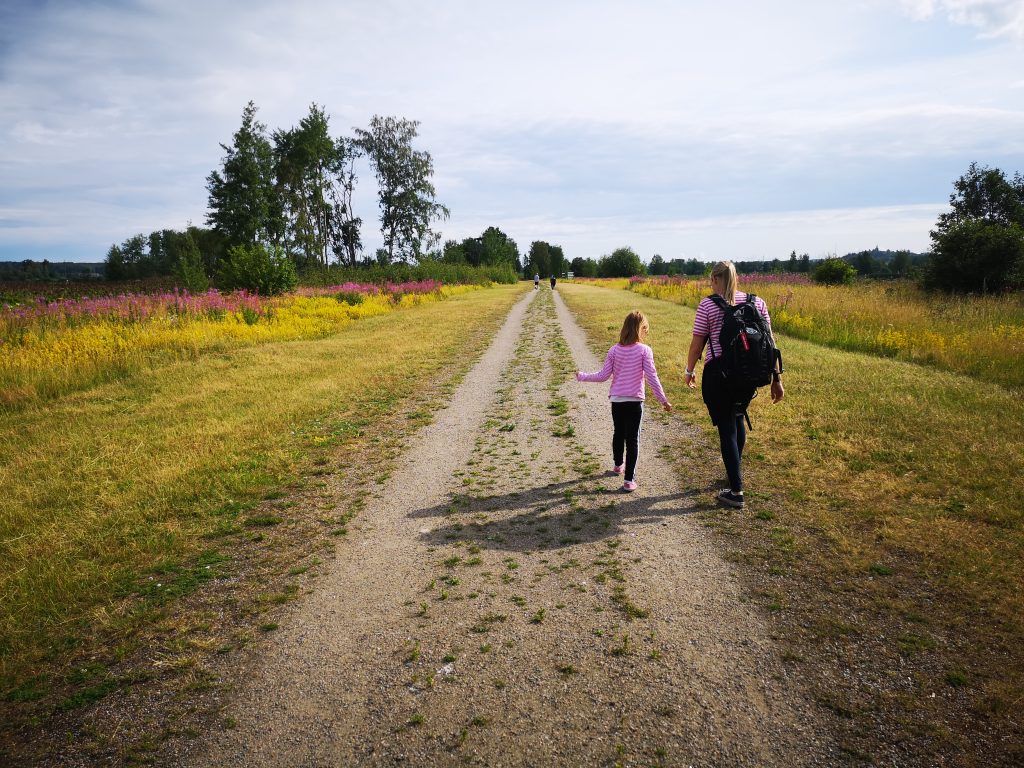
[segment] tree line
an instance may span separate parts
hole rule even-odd
[[[105,263],[106,276],[113,280],[174,274],[190,289],[204,289],[211,279],[226,288],[242,287],[276,291],[295,285],[298,273],[326,269],[333,264],[351,268],[372,264],[412,263],[444,255],[437,247],[441,236],[432,229],[435,222],[447,218],[450,210],[438,201],[432,181],[433,163],[430,153],[414,147],[419,122],[401,118],[374,116],[367,128],[356,128],[352,136],[332,136],[329,118],[323,108],[314,103],[295,127],[270,131],[257,118],[258,107],[252,101],[243,109],[241,125],[228,144],[221,144],[224,153],[221,165],[207,176],[208,208],[205,227],[190,226],[184,231],[166,230],[135,236],[109,249]],[[352,203],[356,182],[356,161],[366,157],[377,179],[382,246],[371,259],[363,254],[362,219],[355,215]],[[518,251],[509,256],[507,242],[497,246],[513,277],[519,268]],[[491,227],[480,239],[487,240],[485,250],[505,236]]]

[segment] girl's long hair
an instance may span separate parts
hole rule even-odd
[[[730,305],[734,303],[735,295],[738,285],[738,281],[735,266],[732,261],[720,261],[713,266],[711,276],[718,279],[721,289],[721,295]]]
[[[619,344],[624,346],[634,344],[640,342],[641,332],[650,328],[647,320],[643,313],[639,311],[632,311],[626,316],[620,333]]]

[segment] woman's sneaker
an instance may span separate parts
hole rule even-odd
[[[738,494],[733,493],[730,489],[723,489],[717,496],[719,503],[735,508],[742,509],[744,506],[744,498],[742,493]]]
[[[615,465],[612,470],[614,474],[619,475],[617,474],[622,474],[624,467],[624,465],[620,464],[619,465]]]
[[[638,488],[638,484],[634,481],[626,481],[621,488],[625,492],[632,492]]]

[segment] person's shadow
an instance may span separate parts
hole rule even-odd
[[[472,542],[482,548],[521,552],[547,551],[617,537],[633,526],[655,524],[664,520],[716,507],[713,503],[704,500],[713,486],[654,496],[645,495],[640,491],[629,493],[595,486],[613,476],[610,472],[600,476],[594,475],[571,481],[554,483],[517,492],[493,496],[454,495],[450,502],[410,512],[412,518],[444,518],[444,523],[420,534],[421,541],[435,546],[460,541]]]

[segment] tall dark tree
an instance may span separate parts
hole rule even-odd
[[[1015,276],[1024,266],[1024,179],[1018,171],[1011,181],[1001,170],[972,163],[966,173],[954,182],[954,191],[950,196],[951,211],[940,215],[935,228],[931,233],[932,254],[925,273],[925,284],[945,290],[992,292],[1004,290],[1016,284]]]
[[[651,275],[662,275],[667,274],[668,266],[663,257],[659,254],[653,254],[648,270]]]
[[[542,277],[547,277],[551,275],[551,257],[549,244],[543,241],[535,241],[531,243],[524,267],[524,271],[529,278],[534,274],[538,274]]]
[[[274,158],[272,148],[266,134],[266,126],[256,120],[257,107],[251,100],[243,111],[241,127],[233,136],[231,145],[220,145],[225,153],[220,170],[213,171],[207,178],[207,188],[209,192],[207,222],[222,235],[228,245],[250,245],[259,241],[280,242],[283,235],[283,218],[274,188]]]
[[[399,118],[374,116],[368,130],[356,129],[358,146],[368,155],[378,181],[381,230],[384,242],[384,253],[389,261],[395,258],[405,261],[416,259],[436,245],[440,237],[429,228],[434,220],[448,218],[449,209],[436,200],[436,191],[431,181],[433,170],[432,158],[428,152],[413,149],[412,143],[417,135],[418,122]]]
[[[568,271],[568,263],[565,257],[562,247],[557,245],[549,245],[550,263],[550,271],[552,275],[560,276]]]
[[[328,266],[332,244],[340,242],[340,223],[335,220],[335,209],[341,206],[334,179],[341,173],[341,161],[337,153],[337,146],[329,133],[329,120],[323,109],[314,103],[296,128],[276,131],[273,136],[276,167],[277,194],[285,214],[285,244],[300,266]]]
[[[124,256],[122,251],[119,246],[113,244],[108,251],[104,264],[104,275],[106,279],[112,281],[123,280],[128,277],[128,272],[124,260]]]
[[[482,263],[486,265],[494,265],[509,264],[517,273],[520,269],[520,256],[517,244],[500,229],[492,226],[485,230],[480,239],[483,249]]]

